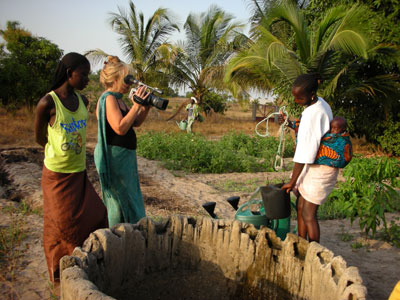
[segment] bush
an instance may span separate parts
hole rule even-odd
[[[335,213],[340,216],[346,216],[351,218],[352,223],[356,217],[359,217],[360,223],[360,228],[367,234],[371,231],[374,237],[378,226],[382,223],[384,227],[384,232],[389,235],[390,229],[387,225],[385,216],[385,212],[400,211],[400,195],[392,188],[400,186],[400,182],[396,177],[400,177],[400,166],[399,161],[392,159],[376,159],[354,158],[344,170],[343,174],[346,180],[337,187],[331,194],[327,203],[328,207],[324,209],[326,211],[333,207],[336,209]]]
[[[387,152],[394,155],[399,156],[400,156],[400,122],[395,122],[391,121],[386,124],[385,125],[386,129],[383,131],[383,135],[376,138],[382,148]]]
[[[228,108],[228,96],[225,94],[220,94],[213,92],[206,92],[202,97],[201,102],[201,106],[205,113],[208,114],[211,110],[211,108],[214,112],[223,114]]]

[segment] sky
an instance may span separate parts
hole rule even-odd
[[[126,61],[119,44],[117,34],[113,32],[108,22],[111,12],[118,13],[118,7],[128,10],[129,6],[129,0],[16,0],[0,0],[0,29],[5,30],[7,21],[18,21],[21,27],[29,31],[35,36],[46,38],[55,44],[66,53],[71,52],[77,52],[83,54],[89,50],[100,49],[112,55],[116,55]],[[244,0],[197,0],[193,1],[187,0],[139,0],[133,1],[138,12],[143,12],[146,21],[158,7],[168,8],[175,16],[174,21],[182,25],[189,13],[199,13],[207,11],[211,4],[215,4],[236,17],[239,22],[248,23],[249,16],[248,1]],[[184,38],[183,32],[172,36],[172,40],[179,40]],[[96,65],[91,67],[96,70]]]

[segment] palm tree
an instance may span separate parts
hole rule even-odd
[[[257,15],[258,25],[253,27],[252,36],[253,41],[248,48],[242,51],[229,62],[225,78],[226,82],[234,81],[246,87],[253,86],[267,90],[273,88],[284,97],[288,97],[291,83],[298,75],[308,72],[319,72],[326,81],[321,91],[323,96],[328,98],[334,94],[338,86],[338,82],[343,76],[356,69],[360,62],[380,52],[387,52],[395,56],[399,52],[392,47],[380,45],[374,47],[370,34],[371,30],[366,17],[371,13],[364,7],[356,4],[350,8],[345,6],[337,6],[327,11],[323,18],[309,25],[303,13],[297,6],[294,1],[287,1],[270,8],[268,13],[260,11]],[[368,85],[367,89],[364,85],[362,90],[371,92],[373,85]],[[353,91],[360,90],[354,87]],[[259,4],[255,7],[261,8]]]
[[[112,13],[109,21],[113,30],[120,35],[119,41],[121,45],[123,52],[127,57],[136,74],[137,79],[141,81],[150,80],[149,74],[155,71],[160,63],[160,56],[159,51],[167,41],[170,34],[179,29],[178,25],[172,22],[168,10],[163,8],[158,8],[145,24],[143,12],[138,13],[133,2],[129,2],[129,13],[118,6],[119,13]],[[104,59],[108,54],[99,49],[89,51],[85,54],[92,58],[96,61]]]
[[[207,12],[199,15],[190,14],[187,19],[184,25],[186,40],[179,42],[174,46],[164,50],[165,62],[165,69],[171,83],[176,86],[190,89],[195,97],[201,102],[203,96],[212,89],[223,89],[227,86],[223,83],[223,78],[225,71],[225,63],[239,46],[240,47],[247,38],[237,31],[243,27],[243,25],[233,21],[233,16],[225,12],[213,4]]]

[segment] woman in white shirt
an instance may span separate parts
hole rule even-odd
[[[325,201],[332,190],[336,182],[338,173],[338,169],[330,166],[313,164],[315,160],[320,144],[322,136],[329,131],[330,122],[333,117],[331,109],[328,103],[323,99],[316,95],[318,86],[321,82],[321,77],[317,74],[301,74],[294,82],[292,88],[295,103],[305,107],[301,116],[301,120],[298,131],[296,149],[294,157],[294,167],[290,181],[281,187],[288,192],[293,189],[298,190],[297,199],[298,231],[299,236],[309,240],[319,242],[320,236],[320,231],[317,216],[318,207]]]

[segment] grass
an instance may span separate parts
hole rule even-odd
[[[7,226],[0,228],[0,264],[1,268],[0,275],[8,281],[14,281],[19,258],[21,254],[19,247],[22,241],[26,236],[23,219],[22,217],[16,217],[18,218],[13,218],[12,222]]]
[[[16,214],[25,216],[26,215],[31,214],[35,214],[42,217],[43,213],[42,209],[37,208],[33,209],[24,201],[21,201],[17,207],[11,206],[10,205],[3,207],[3,210],[11,214]]]
[[[340,233],[338,235],[339,239],[344,242],[348,242],[352,240],[353,240],[353,236],[349,233],[344,231],[344,225],[342,224],[338,226],[340,226]]]
[[[355,242],[351,244],[351,248],[354,250],[356,250],[362,248],[364,246],[363,243],[359,242]]]
[[[32,209],[23,201],[16,206],[5,206],[0,209],[0,213],[4,219],[8,213],[9,221],[6,221],[6,225],[0,225],[0,281],[4,282],[7,285],[6,290],[2,295],[7,295],[7,298],[12,299],[18,299],[20,298],[16,290],[14,290],[14,284],[17,274],[21,267],[21,257],[24,251],[21,246],[24,240],[27,236],[25,217],[30,214],[42,214],[41,210]],[[50,290],[52,296],[54,294],[52,290]],[[51,299],[57,299],[56,297]]]
[[[250,179],[243,181],[228,180],[218,181],[215,183],[211,184],[213,187],[222,192],[236,192],[251,193],[255,191],[259,186],[263,186],[271,184],[277,184],[282,182],[282,180],[280,179],[273,180],[271,181],[254,178],[250,178]]]
[[[12,113],[7,111],[3,109],[0,109],[0,126],[1,130],[0,139],[0,145],[5,146],[30,146],[35,144],[33,132],[34,126],[34,116],[32,111],[31,113],[28,109],[24,108]]]

